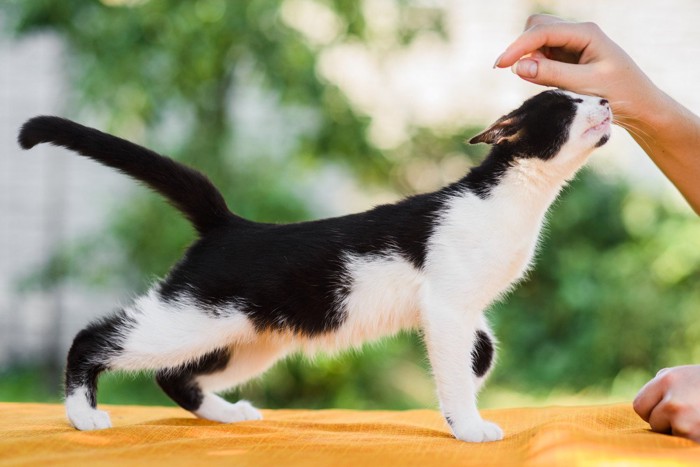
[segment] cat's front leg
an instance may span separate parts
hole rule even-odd
[[[463,441],[474,442],[496,441],[503,438],[503,433],[499,426],[482,418],[477,409],[476,396],[478,388],[471,357],[473,348],[477,340],[477,328],[481,313],[453,307],[441,300],[432,299],[423,305],[423,325],[425,340],[436,384],[441,410],[455,437]]]

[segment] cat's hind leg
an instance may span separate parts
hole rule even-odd
[[[102,429],[111,427],[109,415],[105,412],[96,409],[96,402],[97,380],[100,373],[110,367],[112,359],[123,350],[122,346],[124,337],[133,323],[123,310],[114,315],[91,324],[77,334],[69,351],[65,375],[65,406],[67,415],[72,425],[79,430],[91,430]]]
[[[288,346],[278,341],[260,337],[257,341],[250,343],[242,343],[204,355],[195,361],[176,368],[168,368],[159,371],[155,378],[163,390],[179,405],[200,418],[226,423],[230,423],[249,420],[258,420],[262,418],[260,412],[247,401],[243,400],[233,403],[226,400],[215,393],[237,386],[264,372],[276,361],[287,353]]]
[[[225,314],[214,315],[184,296],[175,300],[164,300],[156,291],[152,291],[118,313],[89,325],[77,335],[69,352],[65,380],[65,403],[68,419],[78,430],[90,430],[107,428],[111,426],[108,413],[96,409],[96,387],[99,374],[106,370],[126,370],[130,371],[153,370],[201,365],[208,370],[221,355],[219,349],[224,349],[238,341],[249,341],[255,334],[255,328],[245,314],[232,305],[225,309]]]

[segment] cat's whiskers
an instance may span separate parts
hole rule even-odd
[[[644,140],[644,137],[651,138],[649,134],[640,127],[629,122],[633,119],[634,115],[616,110],[613,114],[612,122],[625,129],[639,138]],[[611,106],[617,108],[629,103],[629,101],[621,101],[617,101],[611,102]]]
[[[647,138],[651,140],[651,136],[647,132],[643,130],[639,127],[632,124],[626,121],[621,121],[615,117],[612,121],[619,126],[623,128],[632,134],[647,143]]]
[[[614,118],[613,122],[630,133],[638,142],[642,148],[647,152],[652,144],[648,141],[652,139],[652,138],[649,134],[640,128],[628,122],[623,122]]]

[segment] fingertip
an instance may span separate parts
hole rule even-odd
[[[662,400],[665,394],[665,393],[655,379],[652,379],[643,386],[638,393],[633,402],[633,408],[638,415],[646,422],[649,423],[652,416],[652,413],[657,406]]]
[[[633,409],[637,414],[641,418],[646,422],[648,422],[651,411],[656,404],[658,403],[658,399],[653,401],[653,405],[650,403],[649,398],[647,393],[648,383],[638,393],[633,401],[632,405]]]
[[[537,77],[538,71],[538,61],[526,58],[518,61],[512,65],[511,70],[513,73],[525,79],[533,79]]]
[[[494,64],[494,68],[509,68],[521,58],[525,54],[520,54],[512,50],[512,44],[500,55],[499,55]]]
[[[494,64],[494,68],[508,68],[512,66],[524,57],[543,56],[539,51],[540,47],[545,45],[546,40],[542,39],[538,40],[536,36],[535,38],[532,31],[527,31],[523,33],[510,44],[506,48],[498,57]],[[538,26],[534,24],[533,28]],[[539,34],[533,33],[537,36]]]
[[[498,57],[495,61],[493,67],[493,69],[495,69],[499,67],[499,64],[502,58],[505,53],[505,52],[498,56]]]

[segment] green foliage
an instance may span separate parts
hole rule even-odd
[[[672,205],[667,205],[639,192],[631,191],[622,184],[605,181],[591,172],[587,172],[570,187],[551,212],[548,232],[539,252],[537,264],[528,281],[492,312],[502,349],[501,360],[494,384],[514,385],[529,390],[547,390],[553,387],[580,390],[588,386],[609,387],[622,372],[652,375],[661,367],[691,362],[699,356],[699,328],[695,323],[700,304],[700,295],[696,285],[700,279],[700,223]]]
[[[422,345],[416,334],[405,334],[366,347],[361,351],[352,351],[336,356],[320,356],[311,361],[298,355],[279,364],[263,378],[247,385],[241,391],[241,396],[257,402],[264,407],[299,407],[316,408],[339,407],[366,409],[403,409],[419,407],[434,404],[433,385],[429,377]]]
[[[38,401],[45,402],[60,402],[60,394],[56,389],[54,381],[46,381],[45,375],[50,373],[49,368],[39,365],[30,365],[32,366],[14,367],[7,368],[0,371],[0,401],[34,402]]]

